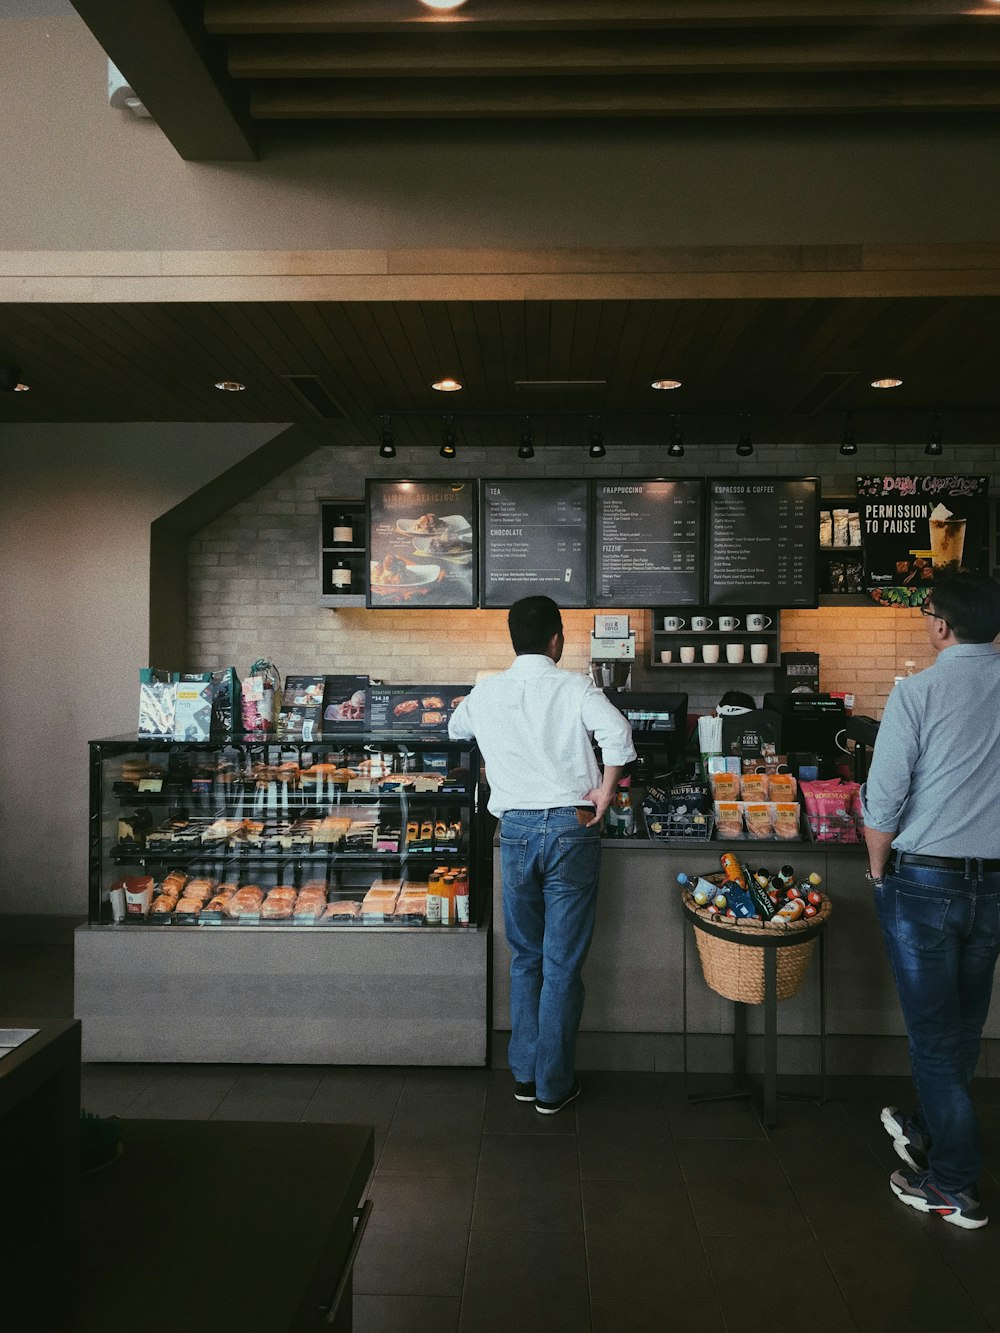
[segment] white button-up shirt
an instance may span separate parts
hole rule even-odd
[[[510,809],[548,809],[582,804],[584,794],[601,783],[601,773],[593,751],[593,739],[599,744],[605,765],[622,766],[636,758],[630,724],[587,677],[559,669],[547,655],[523,654],[506,671],[479,682],[451,716],[448,732],[452,739],[476,739],[484,759],[491,792],[488,808],[497,818]]]

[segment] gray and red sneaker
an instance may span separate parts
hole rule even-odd
[[[978,1229],[987,1225],[988,1218],[977,1195],[971,1190],[958,1193],[942,1190],[930,1181],[928,1171],[899,1170],[890,1176],[890,1186],[900,1200],[921,1212],[934,1213],[942,1217],[944,1221],[965,1229]]]

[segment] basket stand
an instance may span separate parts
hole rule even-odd
[[[739,947],[762,948],[764,981],[763,1013],[764,1021],[763,1078],[761,1120],[766,1129],[777,1125],[777,1098],[822,1104],[826,1099],[826,989],[827,983],[824,920],[793,934],[776,931],[772,934],[754,933],[739,940]],[[813,938],[818,939],[819,967],[819,1096],[779,1091],[777,1084],[777,949],[805,942]],[[685,929],[683,945],[683,1086],[686,1099],[691,1102],[732,1100],[746,1097],[756,1101],[758,1094],[749,1079],[747,1064],[747,1003],[734,1000],[733,1056],[734,1088],[727,1092],[711,1094],[696,1094],[688,1092],[688,1010],[687,987],[689,932]],[[683,904],[684,914],[694,928],[710,934],[725,934],[726,940],[733,941],[734,932],[705,920],[695,911]]]

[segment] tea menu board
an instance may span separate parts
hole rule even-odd
[[[701,479],[595,482],[595,606],[693,605],[701,602],[703,532]]]
[[[367,491],[369,570],[367,602],[368,607],[470,608],[476,605],[476,490],[474,482],[420,481],[380,481],[368,481]]]
[[[809,607],[817,605],[817,571],[818,491],[816,478],[740,478],[708,480],[708,576],[707,601],[709,605],[761,605],[779,607]]]
[[[482,572],[480,606],[506,609],[523,597],[540,594],[549,596],[563,608],[588,606],[589,507],[587,482],[570,480],[502,479],[482,482]]]

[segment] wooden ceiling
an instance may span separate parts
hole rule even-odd
[[[257,129],[263,122],[568,118],[995,113],[1000,110],[1000,4],[989,0],[471,0],[449,14],[433,10],[416,0],[205,0],[204,5],[168,0],[73,0],[76,8],[183,157],[252,157]]]
[[[591,412],[600,414],[608,442],[651,445],[663,440],[667,415],[679,412],[689,439],[713,442],[735,438],[740,413],[750,411],[757,439],[785,443],[839,440],[846,412],[854,412],[859,438],[899,444],[926,437],[930,413],[940,412],[947,441],[993,445],[1000,437],[1000,398],[994,366],[1000,339],[1000,298],[951,298],[350,303],[28,304],[0,306],[0,363],[17,363],[30,393],[0,393],[0,423],[145,421],[298,422],[326,445],[375,445],[383,412],[391,412],[398,443],[438,447],[444,412],[455,413],[460,442],[474,444],[509,444],[529,415],[540,443],[585,441]],[[465,384],[460,394],[436,393],[430,383],[449,374]],[[871,390],[869,380],[888,374],[904,380],[901,389]],[[245,392],[220,392],[212,386],[222,377],[244,382]],[[658,378],[679,378],[683,388],[665,393],[649,387]],[[318,386],[330,401],[318,411],[306,398]]]

